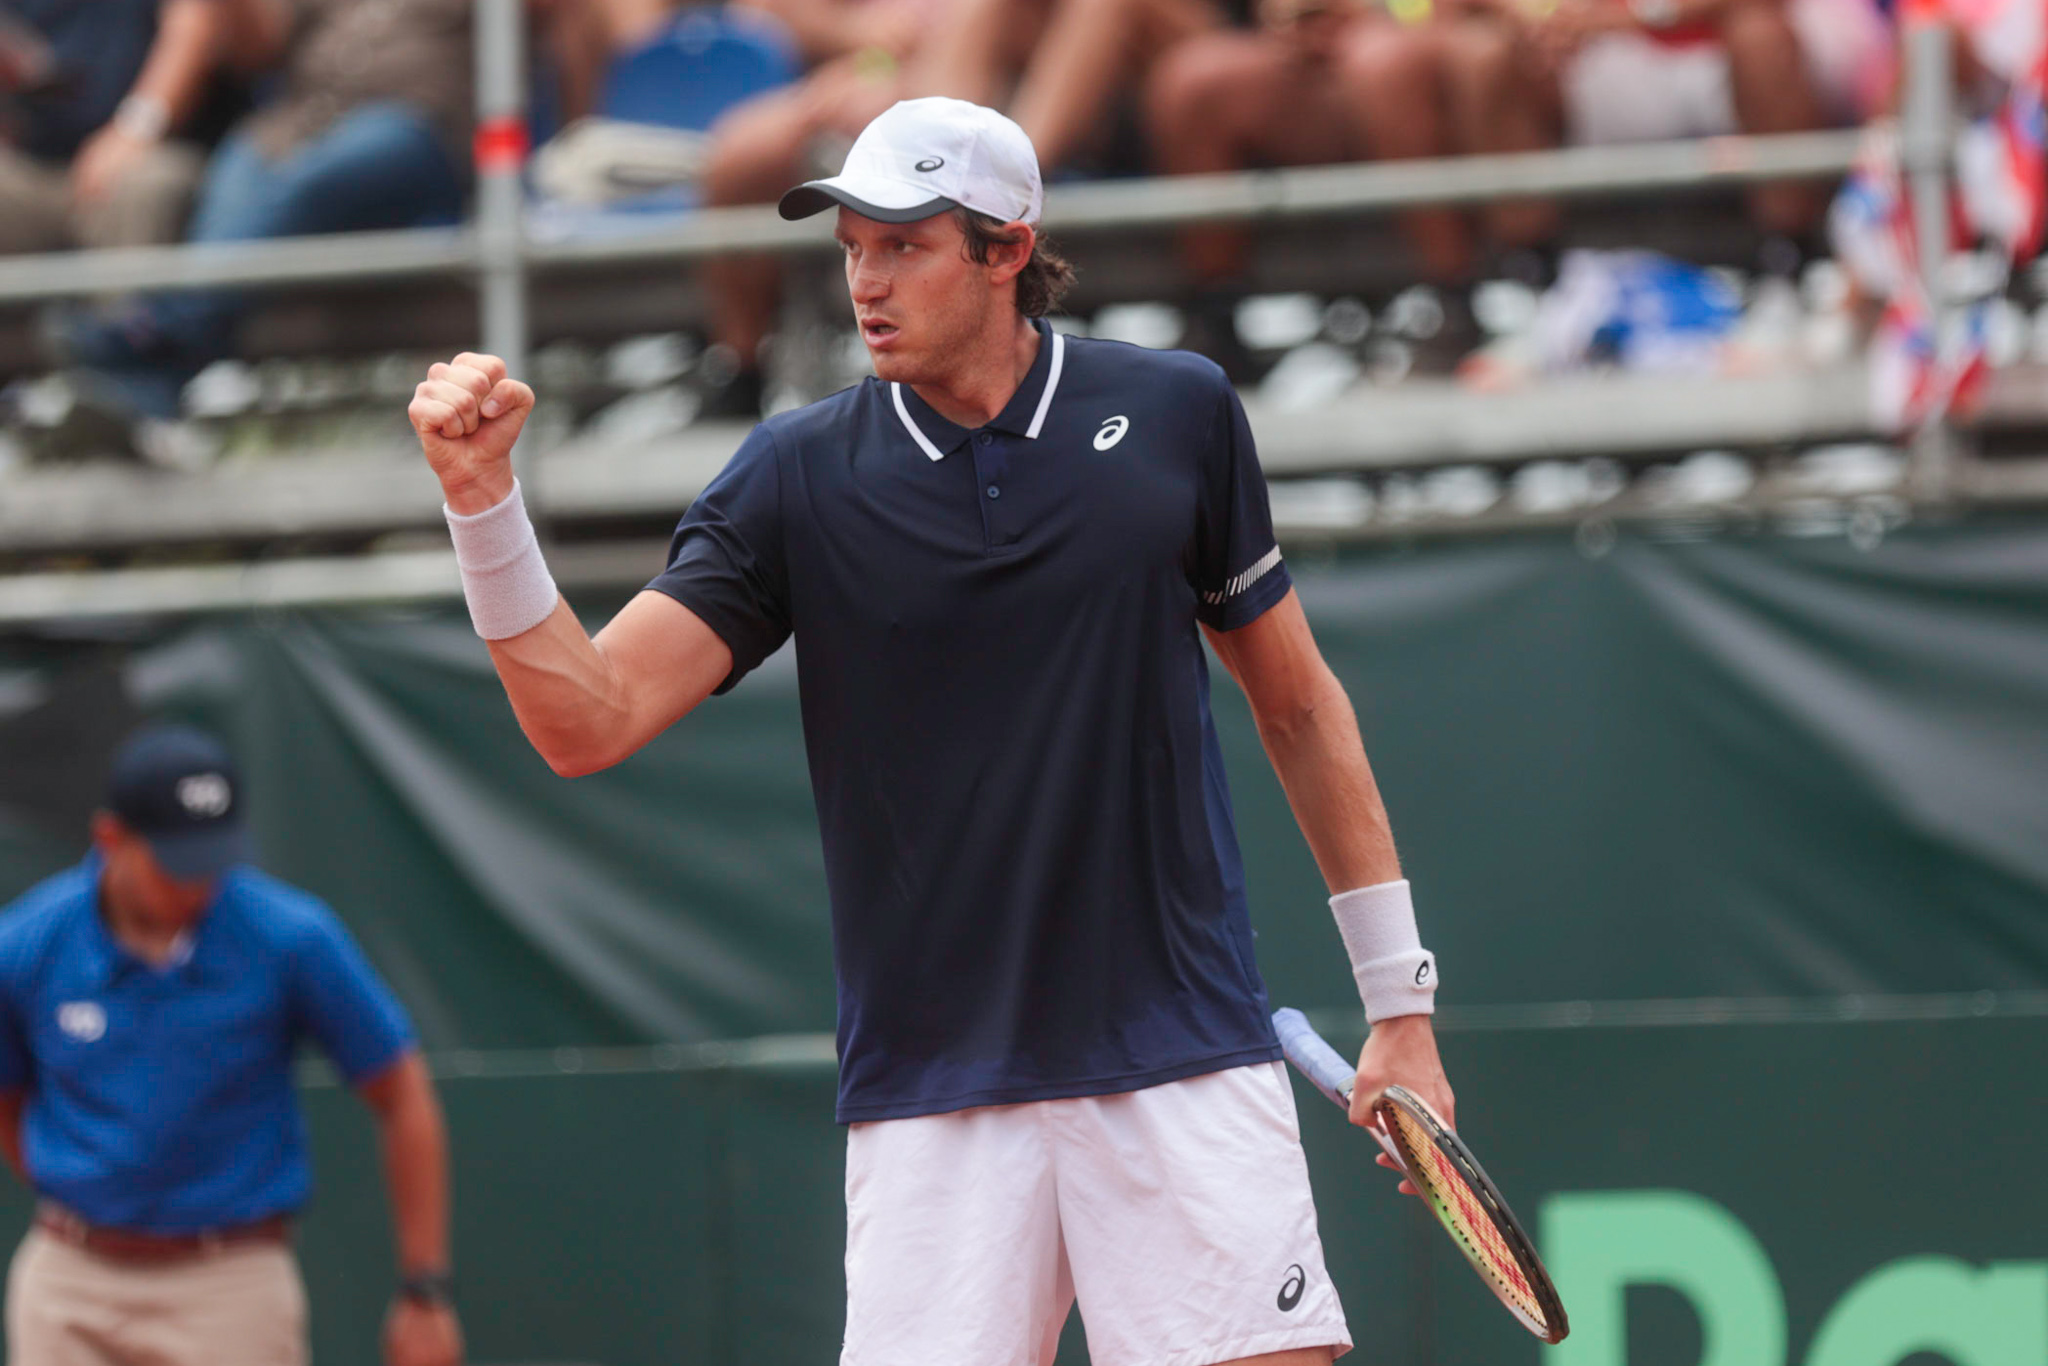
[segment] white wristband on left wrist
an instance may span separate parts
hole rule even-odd
[[[1330,907],[1342,935],[1369,1024],[1400,1015],[1433,1014],[1438,974],[1434,956],[1420,944],[1408,882],[1404,879],[1343,892],[1330,897]]]

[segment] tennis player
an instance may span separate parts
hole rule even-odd
[[[1429,1022],[1435,982],[1347,696],[1319,655],[1281,559],[1245,414],[1218,368],[1201,357],[1064,337],[1041,320],[1072,273],[1040,240],[1041,176],[1029,139],[1006,117],[956,100],[896,104],[863,131],[840,174],[789,191],[784,217],[835,210],[851,299],[877,377],[759,425],[678,526],[667,569],[592,640],[558,594],[527,519],[508,458],[534,397],[496,358],[471,354],[432,367],[409,412],[443,489],[467,599],[526,734],[557,772],[577,776],[617,763],[796,637],[802,710],[831,896],[839,1001],[839,1119],[849,1125],[846,1366],[1027,1366],[1048,1361],[1077,1296],[1097,1366],[1327,1363],[1351,1341],[1322,1257],[1295,1113],[1254,958],[1240,856],[1210,703],[1203,637],[1240,685],[1325,878],[1372,1026],[1359,1066],[1355,1120],[1390,1081],[1453,1113]]]

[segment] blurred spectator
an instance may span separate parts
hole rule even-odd
[[[875,115],[913,91],[906,66],[943,12],[945,0],[779,0],[775,7],[788,22],[799,8],[809,14],[798,40],[820,63],[797,84],[749,99],[715,123],[702,182],[704,202],[711,205],[767,203],[815,170],[822,174],[839,169],[834,159]],[[707,262],[703,274],[709,292],[719,359],[705,369],[712,377],[702,412],[707,416],[759,416],[762,401],[761,344],[774,325],[782,268],[775,258],[731,257]]]
[[[138,245],[174,240],[181,231],[205,162],[202,144],[216,139],[233,113],[216,72],[236,54],[223,0],[15,0],[0,9],[0,250],[8,253]]]
[[[1146,90],[1147,126],[1158,170],[1175,174],[1445,155],[1454,149],[1440,88],[1437,51],[1419,33],[1365,0],[1258,0],[1256,27],[1218,31],[1188,41],[1159,61]],[[1460,280],[1470,268],[1471,246],[1463,217],[1446,210],[1417,210],[1403,216],[1403,225],[1426,275],[1439,282]],[[1239,229],[1206,228],[1189,231],[1182,239],[1190,268],[1203,285],[1225,285],[1240,269],[1246,238]]]
[[[1049,172],[1069,166],[1080,154],[1104,151],[1100,143],[1138,110],[1119,110],[1118,91],[1142,86],[1152,70],[1190,40],[1221,28],[1225,15],[1208,0],[955,0],[953,11],[918,58],[918,94],[951,96],[1006,109],[1031,138],[1043,167]]]
[[[188,235],[191,242],[208,243],[455,222],[462,212],[470,179],[470,141],[474,99],[471,0],[218,0],[255,50],[280,54],[281,76],[278,97],[236,128],[208,167]],[[155,296],[125,304],[111,319],[75,315],[57,330],[66,359],[99,371],[126,407],[146,416],[173,417],[182,385],[197,369],[228,352],[246,296],[235,290],[197,290]],[[541,19],[564,19],[575,0],[528,5]]]
[[[1892,58],[1886,22],[1869,0],[1566,0],[1541,10],[1517,0],[1451,0],[1434,36],[1443,55],[1459,147],[1467,152],[1509,152],[1568,144],[1589,145],[1748,133],[1779,133],[1853,124],[1870,115],[1884,91]],[[1796,238],[1816,227],[1825,198],[1808,184],[1773,183],[1752,191],[1752,208],[1765,230]],[[1551,234],[1557,219],[1552,205],[1524,202],[1495,205],[1488,217],[1495,234],[1508,242],[1531,243]]]
[[[925,20],[930,6],[878,0],[728,0],[723,9],[749,11],[775,19],[789,34],[808,65],[817,65],[871,46],[896,53],[908,49]],[[677,15],[678,0],[592,0],[602,19],[608,45],[615,53],[631,50],[654,38]]]
[[[835,173],[845,148],[868,121],[898,99],[940,94],[1006,106],[1030,135],[1048,171],[1099,147],[1120,87],[1139,80],[1163,54],[1222,22],[1207,0],[756,0],[791,23],[799,11],[812,11],[811,31],[835,35],[839,50],[811,45],[826,60],[795,87],[759,97],[734,110],[716,126],[703,184],[707,204],[768,203],[806,175]],[[775,321],[781,269],[773,258],[730,258],[707,265],[716,334],[730,379],[707,395],[706,416],[757,415],[761,401],[760,347]]]

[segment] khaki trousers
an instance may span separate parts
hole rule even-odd
[[[37,161],[12,148],[0,146],[0,253],[48,252],[72,249],[151,245],[180,239],[205,167],[205,154],[195,146],[167,141],[150,149],[102,202],[83,207],[73,205],[66,168]]]
[[[306,1295],[293,1252],[284,1244],[244,1244],[187,1259],[144,1264],[103,1259],[33,1228],[17,1250],[8,1276],[5,1313],[8,1366],[306,1366]]]

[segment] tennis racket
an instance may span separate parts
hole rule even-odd
[[[1496,1187],[1461,1140],[1420,1097],[1400,1086],[1390,1086],[1373,1108],[1380,1127],[1368,1130],[1397,1164],[1469,1262],[1515,1318],[1546,1344],[1560,1342],[1569,1332],[1568,1319],[1553,1284],[1534,1247]],[[1349,1112],[1356,1068],[1320,1037],[1300,1011],[1287,1007],[1274,1013],[1273,1023],[1288,1060],[1324,1095]]]

